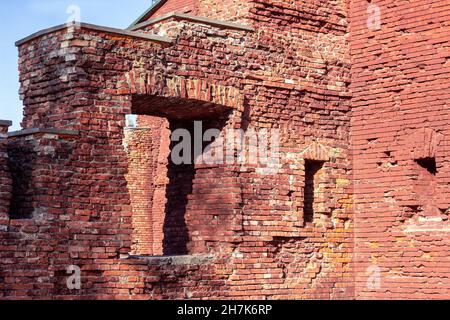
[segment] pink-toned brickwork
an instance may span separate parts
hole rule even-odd
[[[350,7],[350,44],[352,55],[352,134],[354,150],[355,232],[356,298],[448,298],[450,291],[450,256],[448,252],[450,227],[448,218],[450,206],[449,187],[450,168],[449,163],[449,112],[450,28],[447,22],[450,14],[450,4],[445,1],[416,1],[409,3],[402,1],[391,1],[379,3],[381,23],[380,29],[367,29],[367,1],[353,1]],[[367,286],[367,280],[376,273],[382,279],[379,286]]]

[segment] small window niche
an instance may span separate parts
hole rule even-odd
[[[436,176],[438,172],[437,165],[435,157],[426,157],[422,158],[418,158],[414,160],[416,167],[416,174],[413,179],[414,179],[414,192],[417,197],[423,198],[423,201],[426,201],[435,195],[436,191],[437,183],[437,178]]]
[[[317,201],[317,189],[319,185],[320,170],[324,168],[325,161],[313,160],[305,159],[305,175],[304,198],[304,223],[310,223],[314,221],[315,208]]]
[[[427,158],[423,158],[415,159],[415,161],[419,166],[427,171],[429,175],[435,176],[437,174],[437,170],[436,159],[433,157],[425,157]]]

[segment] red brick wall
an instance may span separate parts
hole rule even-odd
[[[185,13],[195,14],[197,10],[197,1],[199,0],[167,0],[159,9],[155,11],[151,17],[151,18],[155,18],[170,12],[174,12]]]
[[[199,12],[210,17],[251,23],[256,33],[214,27],[185,21],[170,21],[147,27],[148,31],[169,25],[177,41],[167,47],[148,41],[108,34],[83,28],[68,37],[65,31],[57,31],[28,42],[19,48],[21,91],[25,106],[24,127],[53,127],[80,130],[79,136],[36,134],[10,139],[8,150],[12,162],[13,214],[33,213],[28,219],[7,219],[8,229],[0,227],[0,295],[2,299],[46,298],[236,298],[386,298],[448,298],[450,290],[449,263],[449,170],[449,50],[448,2],[384,1],[369,6],[367,1],[315,1],[284,2],[256,0],[251,2],[222,1],[215,10],[200,0]],[[206,128],[279,128],[281,136],[281,161],[276,174],[263,174],[262,166],[216,165],[177,166],[160,157],[168,152],[169,141],[155,139],[156,129],[129,138],[129,154],[124,147],[124,116],[131,113],[168,119],[171,131],[182,128],[192,131],[193,120],[203,120]],[[129,257],[133,242],[145,235],[149,238],[142,242],[147,253],[188,254],[180,257]],[[69,264],[82,269],[82,290],[69,290],[65,283]],[[308,182],[305,163],[317,160],[324,164]],[[305,220],[305,205],[314,193],[313,217]],[[130,158],[132,149],[143,151]],[[304,191],[314,182],[314,192]],[[379,11],[380,25],[375,22]]]
[[[34,296],[46,299],[57,293],[55,289],[57,282],[65,283],[66,268],[80,257],[86,257],[87,250],[80,247],[88,242],[90,232],[97,233],[92,230],[82,230],[81,225],[90,219],[85,213],[75,209],[72,203],[68,202],[69,198],[73,200],[84,191],[79,187],[72,195],[67,181],[76,175],[74,167],[69,170],[74,140],[74,136],[62,134],[32,133],[9,138],[8,149],[12,179],[12,200],[7,230],[1,230],[0,235],[0,295],[1,299],[22,299]],[[77,210],[77,218],[70,220],[70,216]],[[95,251],[93,241],[89,250]],[[102,232],[98,232],[97,237],[101,237]],[[99,253],[93,253],[92,258]],[[85,265],[89,264],[87,259]],[[91,269],[93,273],[98,272]],[[98,239],[98,244],[102,241]]]
[[[371,1],[372,5],[378,6],[380,15],[380,29],[375,22],[376,7],[368,8],[368,1],[354,0],[350,6],[350,42],[352,57],[352,77],[353,107],[352,132],[354,151],[355,210],[355,247],[356,297],[392,299],[409,298],[450,298],[449,214],[450,210],[449,185],[450,169],[449,128],[450,112],[448,107],[450,100],[450,27],[448,23],[450,15],[450,4],[446,1]],[[435,158],[437,172],[429,172],[418,163],[424,158]]]
[[[7,138],[8,128],[10,123],[0,120],[0,230],[3,231],[7,228],[8,216],[11,198],[12,184],[8,162],[7,147]]]
[[[253,19],[249,19],[252,8],[254,8],[257,1],[243,0],[168,0],[147,19],[155,18],[171,12],[188,13],[193,15],[226,21],[230,21],[246,23],[251,23]],[[256,13],[255,9],[253,9],[253,13]]]
[[[21,90],[26,108],[24,123],[26,127],[45,126],[80,130],[78,138],[70,143],[70,156],[54,158],[56,168],[30,181],[34,182],[49,176],[50,185],[42,191],[33,206],[45,210],[47,202],[53,215],[43,215],[42,225],[32,219],[22,221],[40,240],[56,233],[57,238],[39,254],[41,268],[34,274],[27,266],[14,271],[11,266],[16,260],[23,264],[30,263],[21,257],[31,243],[18,227],[1,235],[14,241],[1,243],[10,249],[5,251],[0,270],[14,285],[0,285],[0,290],[5,298],[43,297],[52,294],[56,297],[135,298],[319,298],[353,298],[353,276],[351,265],[353,232],[349,150],[350,96],[347,88],[350,78],[350,59],[346,39],[345,3],[315,1],[307,8],[300,4],[272,3],[259,1],[251,16],[257,32],[234,30],[181,21],[176,41],[167,47],[146,40],[120,36],[83,28],[68,37],[65,31],[57,31],[30,41],[20,47]],[[163,246],[169,249],[164,254],[189,254],[188,258],[128,257],[133,239],[133,195],[129,191],[129,160],[123,144],[124,115],[131,113],[169,118],[170,130],[182,128],[192,131],[193,120],[204,120],[204,128],[233,129],[278,129],[281,135],[280,148],[281,157],[277,173],[264,173],[265,166],[231,164],[178,166],[168,163],[168,182]],[[313,221],[304,220],[305,164],[307,160],[323,161],[324,165],[317,177]],[[81,291],[67,290],[65,267],[73,264],[81,267],[83,279]],[[33,144],[38,153],[48,151],[48,136],[19,142]],[[43,170],[51,159],[51,153],[42,159],[36,170]],[[11,145],[11,154],[22,148]],[[54,258],[46,266],[44,260],[49,257]],[[58,144],[65,145],[64,139],[58,139]]]
[[[203,0],[197,0],[198,4],[197,15],[226,21],[247,22],[251,22],[249,18],[250,8],[254,7],[253,1],[245,0]]]
[[[249,22],[248,17],[249,17],[250,9],[254,5],[253,1],[245,0],[171,0],[167,0],[164,4],[151,15],[148,19],[158,17],[171,12],[186,13],[194,15],[227,21]]]

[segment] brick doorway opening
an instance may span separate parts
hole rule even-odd
[[[195,123],[201,122],[202,128],[201,136],[208,129],[224,130],[230,118],[230,109],[224,106],[198,101],[157,97],[144,95],[134,95],[133,99],[132,116],[125,130],[124,147],[128,157],[128,170],[127,179],[132,211],[132,255],[155,256],[201,254],[210,252],[205,235],[200,227],[205,224],[204,210],[198,210],[202,204],[202,194],[208,192],[201,189],[212,188],[205,184],[204,174],[208,170],[208,182],[217,166],[207,167],[195,163],[199,155],[193,146],[195,137]],[[184,159],[191,159],[186,163],[174,163],[172,152],[181,140],[174,140],[172,133],[182,130],[190,133],[192,146],[190,156],[184,155]],[[210,143],[203,141],[200,152],[201,154]]]

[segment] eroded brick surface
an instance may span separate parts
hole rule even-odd
[[[179,298],[198,299],[218,298],[329,299],[421,297],[432,292],[435,297],[448,297],[447,224],[448,220],[446,154],[446,95],[435,88],[446,89],[447,39],[444,32],[428,37],[446,16],[432,5],[427,8],[438,20],[433,24],[416,25],[406,19],[398,19],[391,5],[384,7],[383,30],[367,32],[367,2],[325,1],[200,1],[195,1],[196,14],[211,18],[246,23],[254,29],[196,21],[188,18],[173,17],[141,27],[138,31],[173,37],[173,43],[117,34],[89,27],[55,30],[19,45],[21,93],[25,107],[24,128],[57,128],[75,132],[31,133],[8,138],[8,152],[12,182],[10,208],[4,228],[0,230],[0,297],[4,299],[36,298],[159,299]],[[202,121],[202,132],[215,127],[224,137],[227,130],[277,130],[280,135],[280,160],[269,169],[263,164],[175,164],[169,154],[177,145],[168,136],[181,128],[194,135],[196,121]],[[82,289],[70,290],[66,283],[68,266],[81,267]],[[124,128],[127,114],[138,114],[138,128]],[[395,6],[409,16],[408,5],[397,1]],[[419,48],[431,56],[418,55]],[[165,5],[178,7],[174,0]],[[199,155],[187,154],[193,161]]]
[[[10,123],[3,121],[2,123],[0,120],[0,229],[5,232],[8,222],[8,215],[11,198],[12,180],[11,182],[10,170],[8,165],[7,142],[7,134]]]
[[[367,2],[354,0],[350,8],[350,30],[353,65],[352,73],[353,109],[352,132],[354,149],[355,209],[355,238],[356,296],[360,298],[448,298],[450,291],[449,265],[450,259],[448,248],[450,227],[448,217],[450,205],[449,190],[449,142],[449,54],[450,28],[448,24],[450,5],[445,1],[430,2],[426,1],[391,1],[376,3],[380,6],[382,29],[367,29]],[[381,282],[374,281],[378,275]]]

